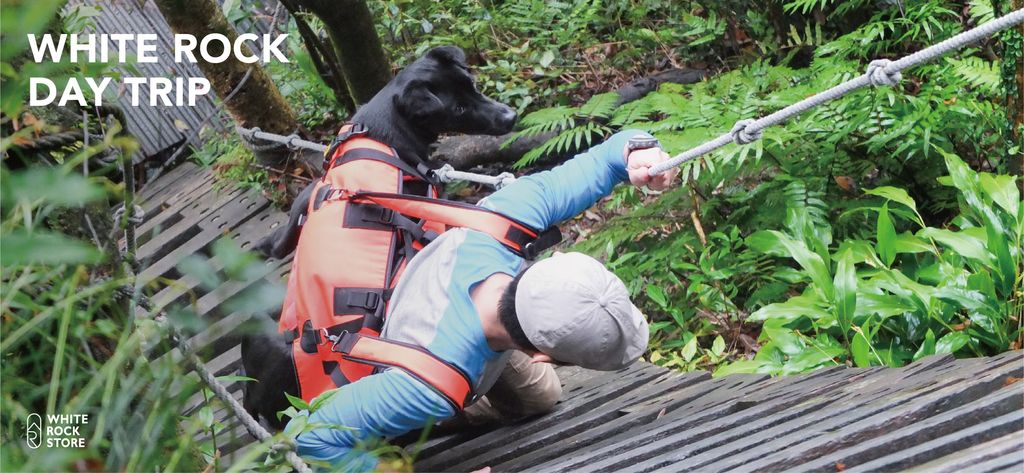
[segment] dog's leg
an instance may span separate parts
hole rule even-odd
[[[296,248],[301,228],[300,220],[306,215],[309,201],[314,189],[316,182],[312,182],[295,199],[289,212],[289,219],[287,223],[279,228],[272,234],[262,239],[255,245],[254,250],[267,257],[282,258],[286,256]]]

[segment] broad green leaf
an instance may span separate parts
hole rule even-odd
[[[721,356],[725,352],[726,346],[723,337],[719,335],[714,339],[711,350],[715,356]]]
[[[820,300],[817,296],[808,294],[794,297],[784,302],[771,304],[764,307],[751,314],[748,320],[753,321],[765,321],[769,319],[781,319],[787,323],[795,320],[802,316],[805,316],[813,320],[817,320],[830,317],[832,315],[820,305]]]
[[[888,211],[888,202],[880,210],[877,221],[877,239],[876,248],[879,256],[884,264],[888,267],[890,267],[895,258],[896,253],[895,249],[896,235],[894,227]]]
[[[1020,208],[1021,196],[1015,181],[1016,177],[1008,175],[995,175],[988,173],[982,173],[979,175],[981,188],[991,197],[993,201],[1001,207],[1012,216],[1016,217]]]
[[[864,193],[879,196],[904,205],[912,209],[917,217],[917,223],[923,227],[925,226],[923,221],[920,216],[915,202],[904,189],[888,186],[884,186],[873,189],[865,189]]]
[[[812,346],[807,346],[802,352],[790,358],[785,364],[783,368],[782,374],[791,374],[805,372],[823,366],[834,366],[838,364],[834,359],[846,352],[841,348],[823,348]]]
[[[963,332],[957,331],[955,332],[951,332],[943,336],[936,343],[935,354],[954,353],[966,345],[970,339],[968,335]]]
[[[874,357],[870,354],[870,341],[867,339],[862,330],[857,330],[854,334],[850,348],[854,363],[859,367],[864,368],[871,366],[871,361]]]
[[[916,310],[913,304],[902,299],[901,297],[890,294],[860,293],[858,295],[855,316],[879,315],[884,319],[893,316]]]
[[[12,233],[3,235],[0,247],[0,265],[6,267],[33,264],[51,265],[68,264],[93,264],[103,260],[103,254],[93,245],[55,233],[44,231],[27,232],[23,230],[18,230]]]
[[[986,242],[963,231],[959,232],[929,227],[920,231],[919,235],[924,238],[930,238],[943,245],[951,249],[956,253],[966,258],[972,259],[987,265],[992,263],[991,258],[986,249]]]
[[[663,289],[659,285],[649,284],[646,288],[646,292],[648,296],[656,303],[663,308],[668,306],[667,299]]]
[[[680,356],[687,362],[691,361],[696,354],[697,350],[697,337],[692,337],[688,343],[680,350]]]
[[[793,356],[802,352],[807,346],[800,337],[791,330],[787,329],[777,329],[765,326],[763,329],[763,336],[770,340],[772,344],[787,356]]]
[[[904,253],[916,253],[933,252],[936,250],[928,242],[916,236],[909,232],[904,232],[904,233],[897,235],[893,245],[895,253],[899,254]]]
[[[820,255],[809,250],[804,242],[795,240],[778,231],[770,230],[756,232],[747,239],[748,245],[755,250],[778,255],[787,255],[796,260],[813,282],[816,290],[820,292],[825,300],[832,300],[834,296],[834,289],[831,276],[828,268]]]
[[[771,368],[772,364],[765,361],[755,360],[739,360],[732,363],[721,365],[717,368],[713,374],[714,377],[718,377],[736,374],[764,373],[766,368]]]
[[[852,254],[848,251],[841,254],[837,261],[837,267],[834,281],[836,296],[835,304],[836,310],[837,320],[843,333],[848,331],[854,315],[856,311],[857,301],[857,284],[855,264],[852,261]]]
[[[936,353],[936,341],[935,336],[932,330],[928,329],[926,333],[925,338],[920,347],[914,355],[912,360],[916,361],[927,356],[932,355]]]

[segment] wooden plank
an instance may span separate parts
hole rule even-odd
[[[1017,471],[1024,470],[1024,432],[1018,431],[1001,437],[978,444],[962,450],[953,448],[938,453],[952,452],[938,458],[904,470],[908,473],[958,473],[970,470],[980,472],[995,471],[1006,468],[1017,467]]]
[[[880,435],[911,424],[972,401],[1000,388],[1007,376],[1022,377],[1024,368],[1019,361],[1012,360],[984,373],[963,372],[960,379],[945,379],[932,385],[919,385],[910,390],[895,384],[876,402],[820,420],[794,438],[788,438],[760,444],[753,448],[751,454],[759,454],[755,460],[744,463],[745,468],[775,471],[793,468],[830,453],[855,445],[863,439]],[[848,392],[851,400],[858,399],[856,391]]]

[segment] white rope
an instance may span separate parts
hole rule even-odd
[[[512,173],[504,172],[496,176],[492,176],[455,170],[450,164],[445,164],[440,168],[433,171],[438,180],[443,183],[448,183],[459,180],[479,183],[492,186],[497,190],[515,182],[516,178]]]
[[[300,138],[296,133],[287,136],[264,132],[257,128],[247,128],[236,126],[237,133],[255,150],[264,150],[282,147],[286,147],[290,150],[295,151],[301,149],[311,150],[323,154],[328,150],[327,146]],[[448,183],[459,180],[480,183],[492,186],[499,189],[515,181],[515,176],[507,172],[494,176],[455,170],[451,165],[447,164],[433,171],[438,180],[443,183]],[[270,145],[260,145],[256,142],[266,142]]]
[[[791,118],[817,106],[842,97],[866,86],[894,86],[901,80],[900,71],[929,61],[982,39],[1002,30],[1024,22],[1024,8],[962,33],[922,50],[895,61],[883,60],[872,61],[864,74],[756,120],[748,119],[738,121],[729,132],[675,156],[671,159],[650,168],[649,174],[653,176],[686,162],[721,148],[731,143],[748,144],[761,138],[764,129],[784,122]]]

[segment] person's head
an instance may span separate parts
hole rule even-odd
[[[631,303],[628,292],[621,280],[596,260],[580,253],[557,253],[550,258],[537,262],[516,276],[503,294],[499,303],[499,320],[514,342],[521,350],[530,354],[542,354],[553,361],[601,370],[614,370],[624,367],[637,360],[646,349],[649,334],[647,323],[640,311]]]

